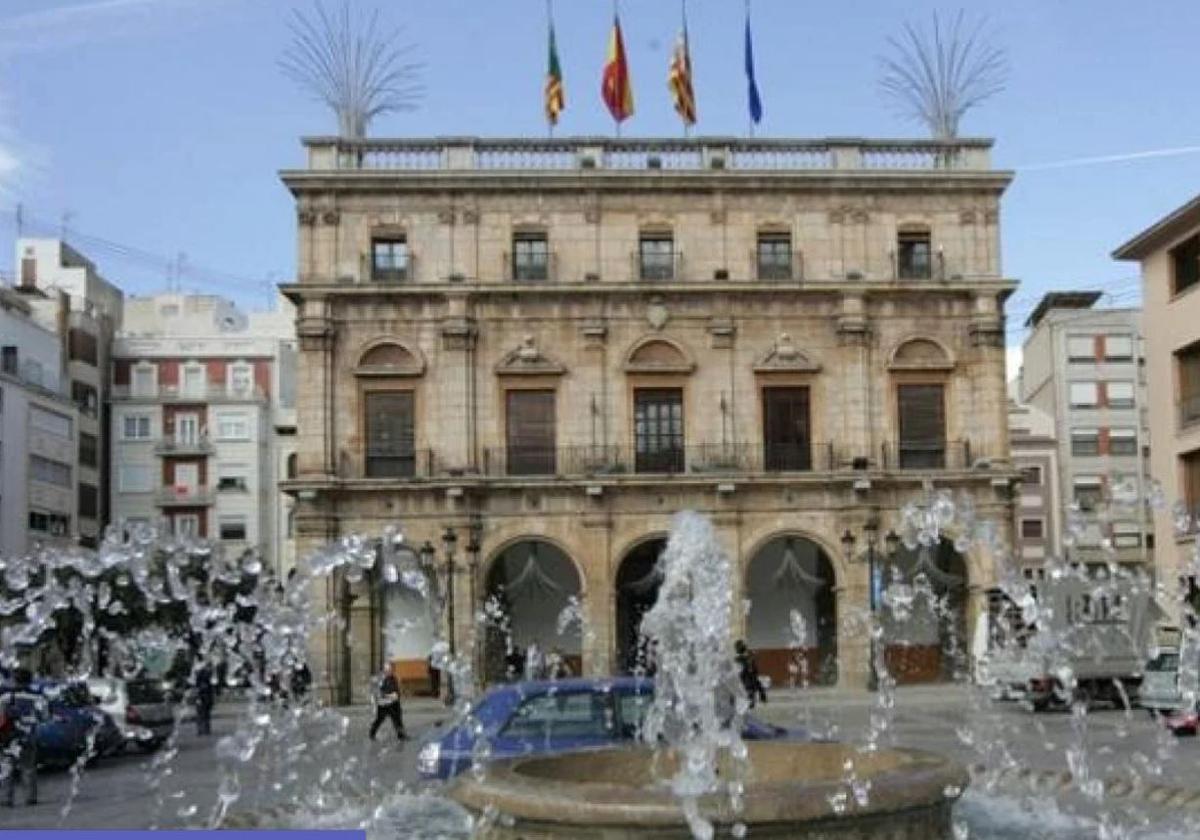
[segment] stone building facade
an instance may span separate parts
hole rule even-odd
[[[336,537],[400,526],[414,547],[429,541],[437,569],[447,569],[443,534],[453,528],[453,640],[466,650],[476,608],[489,596],[508,614],[515,644],[557,648],[586,674],[610,673],[634,667],[637,619],[655,594],[654,560],[677,510],[705,511],[739,570],[735,599],[745,634],[773,678],[864,685],[872,672],[864,623],[893,552],[899,507],[933,485],[966,493],[1011,541],[1012,506],[1005,389],[1004,301],[1016,285],[1000,271],[999,201],[1012,174],[990,168],[989,141],[689,140],[343,140],[307,139],[308,167],[281,173],[298,204],[298,279],[283,289],[298,309],[298,476],[284,485],[296,498],[300,557]],[[433,628],[420,620],[412,592],[369,579],[353,585],[334,578],[319,595],[349,623],[316,642],[314,671],[336,701],[361,696],[370,671],[389,661],[405,679],[420,681]],[[932,560],[934,581],[954,590],[960,637],[982,607],[994,578],[991,557],[957,556],[947,547]],[[934,633],[888,653],[903,680],[944,677],[946,640]],[[502,670],[503,647],[488,633],[475,648],[478,668],[489,677]],[[558,634],[555,617],[576,602],[584,627]]]

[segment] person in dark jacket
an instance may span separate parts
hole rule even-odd
[[[0,695],[0,714],[4,721],[3,752],[7,772],[4,785],[4,805],[14,807],[17,783],[24,784],[26,791],[26,803],[33,806],[37,801],[37,726],[47,718],[47,703],[43,696],[32,689],[32,675],[26,668],[16,669],[14,676],[15,686]]]
[[[742,639],[735,643],[736,658],[739,669],[739,675],[743,686],[750,701],[751,707],[755,705],[757,699],[766,704],[767,700],[766,692],[761,680],[753,654]]]
[[[211,719],[213,707],[215,703],[215,689],[213,683],[213,672],[207,665],[203,665],[195,674],[195,695],[197,734],[200,736],[211,735]]]
[[[374,741],[378,730],[385,720],[391,720],[398,740],[403,740],[407,738],[403,722],[399,684],[389,668],[385,667],[377,687],[375,695],[376,716],[370,728],[369,734],[370,740]]]

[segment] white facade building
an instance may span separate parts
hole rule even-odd
[[[277,485],[286,472],[295,425],[295,357],[294,318],[289,310],[245,314],[229,301],[218,297],[171,293],[127,300],[123,328],[114,345],[112,430],[115,468],[112,489],[113,519],[150,521],[164,516],[174,531],[221,540],[231,551],[257,547],[276,574],[285,574],[294,554],[289,549],[289,503],[281,500]]]
[[[11,288],[0,287],[0,556],[19,556],[39,544],[73,545],[79,537],[77,511],[78,412],[64,390],[62,353],[58,336],[35,322],[31,305]]]

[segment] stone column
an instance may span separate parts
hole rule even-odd
[[[441,448],[436,454],[444,471],[469,471],[475,466],[474,370],[477,329],[474,318],[469,315],[466,294],[452,294],[447,296],[445,316],[441,320],[442,359],[431,375],[437,377],[437,384],[440,416],[454,425],[438,435]]]
[[[1004,316],[994,294],[979,294],[974,297],[969,333],[973,356],[969,380],[972,391],[960,417],[960,430],[972,445],[972,459],[986,458],[995,463],[1008,464],[1009,459]]]
[[[333,704],[340,702],[339,686],[344,645],[342,633],[336,622],[328,621],[323,624],[322,630],[310,635],[308,654],[313,677],[314,696]],[[305,558],[337,537],[338,519],[322,507],[321,501],[302,501],[297,502],[296,531],[297,558]],[[313,580],[310,593],[312,615],[319,618],[328,615],[337,605],[332,578],[327,576]]]
[[[856,458],[865,457],[877,461],[879,453],[872,438],[871,405],[871,382],[868,357],[870,334],[864,298],[856,294],[844,294],[842,300],[841,311],[837,318],[836,328],[839,347],[839,363],[836,368],[841,378],[840,392],[842,397],[839,438],[845,451],[835,454],[835,458]]]
[[[585,622],[582,655],[582,669],[585,676],[601,676],[613,673],[615,665],[615,612],[616,608],[615,561],[611,558],[612,544],[611,520],[602,496],[589,496],[590,510],[584,514],[578,543],[586,553],[577,559],[585,572],[583,608]]]
[[[871,670],[871,647],[869,629],[869,607],[868,570],[866,564],[856,562],[848,566],[845,583],[835,590],[838,630],[838,687],[844,689],[866,689],[869,685]]]

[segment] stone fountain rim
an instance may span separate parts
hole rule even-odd
[[[558,756],[539,756],[489,762],[483,777],[478,779],[469,772],[457,778],[449,790],[450,797],[476,814],[492,808],[521,822],[585,824],[599,826],[678,826],[686,823],[678,800],[666,787],[638,788],[603,782],[569,782],[521,774],[521,767],[558,758],[584,760],[595,754],[627,753],[643,757],[652,751],[643,746],[625,746],[576,751]],[[967,769],[951,759],[927,751],[904,748],[872,751],[904,757],[900,765],[872,773],[869,803],[861,808],[852,799],[844,816],[865,820],[954,802],[971,781]],[[740,821],[751,825],[806,822],[839,819],[830,806],[829,796],[849,791],[840,777],[819,780],[759,782],[751,780],[746,783],[743,810],[734,813],[727,794],[709,795],[701,798],[701,814],[722,825]],[[751,752],[786,746],[764,742],[749,744]],[[869,752],[853,745],[839,744],[849,755]],[[796,749],[813,744],[791,744]]]

